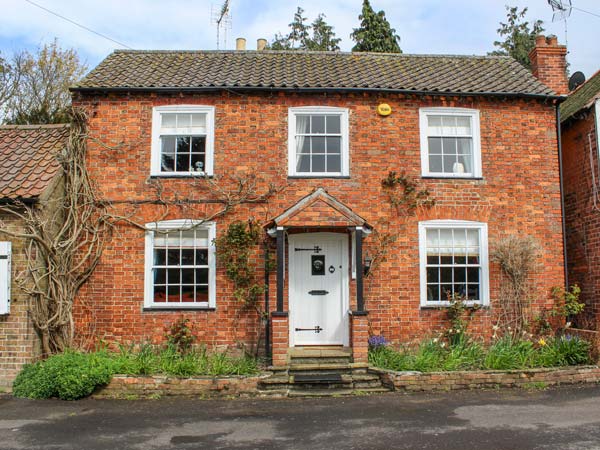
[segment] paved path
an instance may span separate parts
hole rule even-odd
[[[217,401],[170,399],[139,401],[86,400],[75,402],[18,400],[10,398],[0,399],[0,449],[75,449],[80,450],[117,449],[298,449],[302,450],[335,449],[488,449],[558,449],[565,450],[600,449],[600,385],[529,392],[521,390],[473,391],[442,394],[389,394],[366,397],[313,399],[249,400],[223,400]]]

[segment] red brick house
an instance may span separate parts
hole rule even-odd
[[[0,205],[17,208],[17,212],[22,213],[24,208],[42,208],[60,192],[61,169],[55,154],[66,146],[69,133],[69,125],[33,125],[31,126],[0,126]],[[28,313],[31,305],[29,295],[22,290],[16,280],[19,274],[27,269],[26,241],[1,232],[5,230],[14,233],[22,233],[26,231],[24,221],[15,215],[0,209],[0,387],[9,387],[23,365],[31,361],[34,356],[39,353],[39,343]]]
[[[563,152],[565,211],[569,284],[578,284],[582,290],[581,297],[588,306],[586,317],[590,323],[580,325],[597,326],[600,315],[600,272],[599,268],[600,248],[600,200],[599,196],[600,182],[598,145],[600,120],[600,71],[572,92],[560,108]]]
[[[355,361],[365,361],[368,333],[381,334],[396,344],[425,338],[446,326],[447,291],[464,295],[471,303],[485,306],[476,313],[471,329],[483,336],[489,335],[495,316],[501,269],[489,259],[497,240],[510,234],[529,234],[537,239],[544,250],[532,292],[538,308],[550,305],[550,287],[564,284],[563,241],[556,111],[563,85],[565,49],[553,39],[542,39],[532,53],[538,80],[511,57],[257,51],[114,51],[73,89],[74,103],[89,114],[89,169],[103,199],[130,219],[119,226],[90,282],[82,290],[82,307],[76,310],[80,334],[113,342],[162,341],[165,326],[182,316],[190,318],[201,343],[226,346],[255,341],[261,331],[256,315],[241,313],[229,279],[216,261],[213,238],[221,235],[234,220],[258,219],[264,227],[266,243],[276,250],[276,269],[265,276],[274,364],[284,364],[289,346],[333,345],[353,348]],[[222,207],[209,184],[212,179],[231,189],[229,175],[254,173],[260,190],[272,183],[280,188],[266,202],[241,204],[222,217],[194,226]],[[427,189],[436,204],[410,210],[392,204],[381,182],[393,171],[416,180],[419,189]],[[257,248],[255,257],[262,261],[263,249]],[[378,264],[364,277],[374,258]]]

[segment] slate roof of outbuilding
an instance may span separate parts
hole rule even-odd
[[[60,150],[66,146],[69,134],[69,125],[63,124],[56,125],[26,125],[0,126],[0,199],[9,200],[32,200],[40,196],[52,182],[60,168],[56,155]]]
[[[552,96],[554,92],[535,78],[530,72],[510,57],[492,56],[458,56],[296,51],[157,51],[119,50],[112,53],[75,86],[72,90],[145,90],[244,89],[309,89],[314,90],[345,89],[403,91],[467,94],[504,94],[522,96]]]
[[[595,99],[600,97],[600,70],[592,77],[570,94],[566,100],[560,105],[561,117],[561,122],[565,121],[581,110],[588,107],[593,103]]]

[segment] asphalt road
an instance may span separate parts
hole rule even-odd
[[[389,394],[354,398],[223,400],[166,399],[142,401],[85,400],[76,402],[36,401],[7,398],[0,400],[0,449],[69,449],[86,450],[109,449],[308,449],[462,449],[558,449],[565,450],[600,449],[600,385],[535,391],[511,390],[458,392],[441,394]]]

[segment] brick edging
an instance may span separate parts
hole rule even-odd
[[[400,391],[443,391],[465,389],[509,387],[533,387],[537,384],[545,386],[564,384],[593,383],[600,382],[600,366],[575,366],[563,368],[543,368],[520,370],[492,370],[470,371],[426,372],[410,371],[400,372],[372,367],[368,370],[379,374],[383,384],[390,389]]]
[[[246,397],[258,395],[258,382],[272,374],[264,372],[258,375],[247,376],[201,377],[182,378],[161,375],[155,376],[137,376],[115,375],[109,384],[98,389],[92,394],[92,398],[156,398],[164,396],[185,396],[210,397]]]

